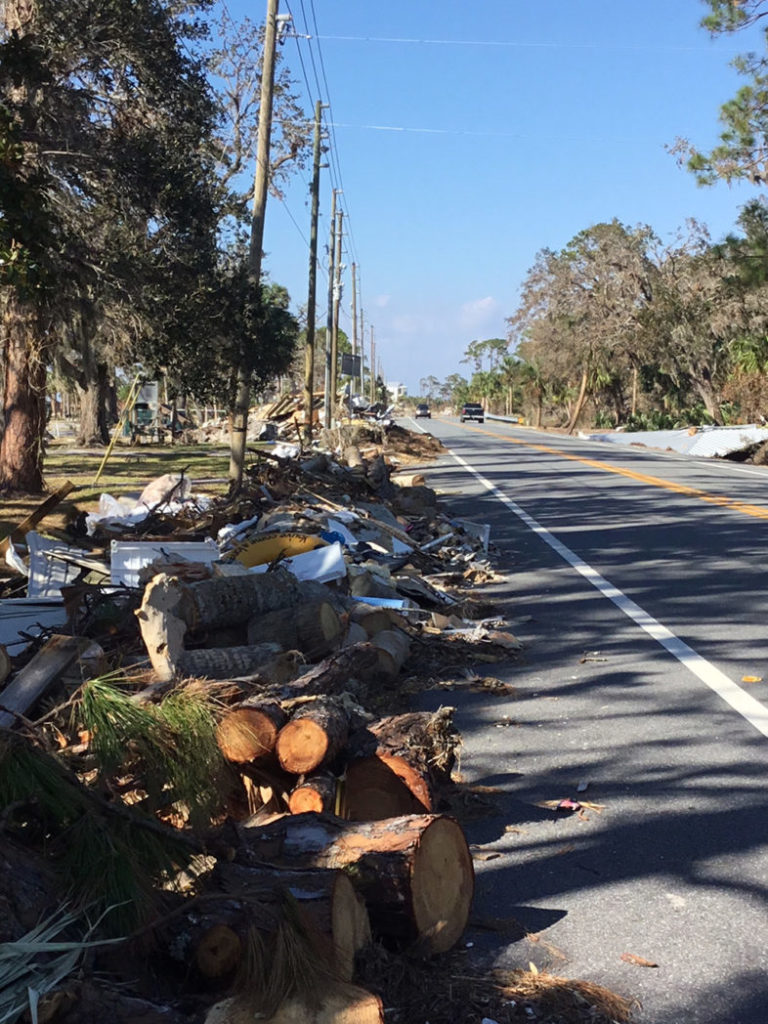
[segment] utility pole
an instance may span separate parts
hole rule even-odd
[[[336,404],[338,388],[338,345],[339,319],[341,292],[341,271],[343,211],[339,210],[337,216],[336,245],[333,314],[333,319],[331,367],[331,393],[332,411],[334,418],[336,415]]]
[[[371,325],[370,330],[370,349],[371,353],[370,360],[371,387],[370,392],[370,397],[371,403],[376,403],[376,375],[375,368],[376,364],[375,351],[374,325]]]
[[[275,60],[279,0],[267,0],[267,8],[259,114],[258,135],[248,266],[249,285],[259,292],[266,203],[268,186]],[[231,493],[237,493],[242,485],[245,457],[247,426],[250,403],[250,364],[247,343],[243,338],[237,371],[235,404],[233,412],[230,446],[229,484]]]
[[[321,112],[324,105],[318,99],[315,109],[315,117],[313,155],[313,175],[311,185],[311,195],[312,199],[311,214],[309,272],[305,358],[304,393],[304,415],[305,419],[304,440],[309,444],[312,439],[315,337],[317,258],[318,238],[319,188],[321,149]]]
[[[332,192],[332,203],[330,223],[330,236],[328,250],[328,302],[326,324],[325,353],[325,375],[324,382],[325,386],[324,401],[324,425],[327,430],[331,425],[331,390],[332,376],[331,372],[332,362],[332,354],[331,350],[333,327],[333,305],[336,213],[336,192],[335,188]]]
[[[352,274],[352,298],[351,307],[353,335],[352,340],[352,349],[353,357],[358,357],[357,309],[356,268],[356,264],[354,261],[351,266]],[[350,393],[356,387],[355,376],[353,375],[350,384]]]
[[[364,311],[361,305],[360,314],[360,354],[361,358],[360,379],[360,392],[361,396],[365,397],[365,383],[364,379],[365,365],[365,341],[364,318]]]

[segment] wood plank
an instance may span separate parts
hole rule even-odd
[[[46,643],[0,693],[0,728],[11,728],[18,720],[16,715],[24,716],[69,667],[93,642],[87,638],[54,634]]]
[[[51,494],[31,513],[20,523],[15,526],[9,534],[0,540],[0,554],[4,554],[7,549],[10,540],[23,541],[26,533],[33,529],[55,508],[59,505],[69,493],[76,489],[76,484],[67,481]]]

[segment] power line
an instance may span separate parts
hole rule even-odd
[[[317,35],[317,40],[394,44],[507,48],[528,49],[573,49],[609,51],[664,52],[674,53],[685,52],[698,52],[719,55],[725,52],[743,52],[731,47],[718,48],[699,46],[647,46],[627,44],[608,45],[599,43],[522,42],[499,40],[438,39],[424,38],[396,37],[368,37],[337,35]]]

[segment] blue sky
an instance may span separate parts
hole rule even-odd
[[[540,248],[560,248],[578,231],[614,217],[629,225],[646,223],[667,239],[691,216],[707,224],[715,239],[733,228],[739,208],[758,193],[751,186],[700,188],[664,148],[682,135],[704,148],[716,142],[719,106],[736,92],[740,79],[728,64],[739,51],[763,48],[755,30],[713,41],[698,25],[706,6],[697,0],[302,0],[281,0],[281,13],[292,13],[299,32],[305,32],[305,14],[313,40],[286,40],[282,53],[311,112],[318,97],[311,62],[312,48],[325,100],[329,96],[338,164],[351,237],[345,241],[345,264],[359,263],[366,322],[373,325],[386,379],[403,381],[411,394],[418,394],[420,378],[470,372],[460,359],[471,340],[506,336],[505,319],[515,311],[520,285]],[[289,290],[296,306],[306,303],[309,224],[308,172],[293,179],[284,204],[270,200],[265,223],[265,271]],[[226,0],[232,15],[263,19],[267,0]],[[332,172],[322,171],[321,240],[327,239]],[[351,334],[349,276],[347,272],[341,326]],[[324,318],[325,278],[320,276],[318,314]]]

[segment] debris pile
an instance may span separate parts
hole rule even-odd
[[[446,952],[459,941],[468,919],[473,889],[472,859],[461,827],[447,810],[459,737],[446,707],[433,714],[406,711],[425,649],[432,674],[440,672],[439,644],[452,667],[457,642],[464,658],[503,659],[520,645],[486,605],[471,598],[471,585],[493,578],[487,526],[446,517],[420,473],[398,476],[377,425],[334,432],[332,452],[259,452],[242,495],[233,500],[199,500],[185,478],[156,480],[131,507],[105,495],[100,512],[79,522],[70,543],[29,530],[9,537],[6,560],[19,572],[0,604],[0,673],[6,673],[0,695],[0,917],[9,959],[0,961],[0,1020],[17,1021],[34,999],[39,1018],[61,1024],[109,1019],[177,1022],[296,1021],[384,1021],[382,999],[354,984],[356,956],[374,939],[422,956]],[[435,440],[412,435],[394,441],[420,455]]]

